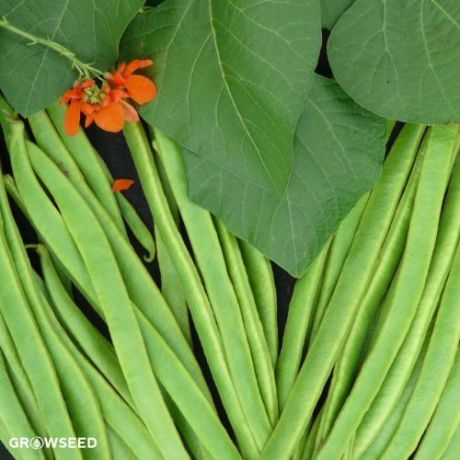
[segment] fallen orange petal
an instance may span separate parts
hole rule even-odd
[[[157,93],[157,89],[155,84],[151,80],[146,77],[139,75],[131,75],[126,81],[126,87],[128,91],[129,95],[136,103],[140,104],[144,104],[154,99]]]
[[[77,132],[79,127],[80,117],[80,102],[76,101],[72,101],[68,107],[65,115],[64,122],[64,128],[67,134],[74,136]]]
[[[103,107],[94,114],[94,120],[97,125],[102,129],[109,132],[118,132],[122,130],[124,126],[125,118],[123,107],[120,103],[110,103],[107,107]]]
[[[112,187],[112,191],[117,192],[128,190],[134,183],[136,181],[129,179],[117,179],[113,182]]]

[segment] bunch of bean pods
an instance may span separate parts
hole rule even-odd
[[[64,108],[57,104],[24,120],[14,115],[4,100],[0,100],[0,119],[11,165],[4,165],[0,179],[0,440],[16,459],[45,459],[284,460],[387,459],[456,459],[460,450],[460,366],[458,348],[460,337],[460,189],[460,127],[404,125],[390,149],[380,178],[371,192],[361,198],[302,278],[296,281],[283,334],[278,338],[278,308],[272,266],[255,248],[235,237],[224,225],[189,199],[181,149],[162,132],[129,122],[124,132],[155,227],[147,226],[123,194],[112,192],[112,175],[81,129],[73,138],[65,134],[62,122]],[[95,438],[96,447],[71,449],[51,444],[39,449],[11,445],[11,438],[42,439]],[[35,241],[24,241],[17,222],[20,213],[37,233]],[[158,283],[149,273],[148,264],[154,262],[160,270]],[[144,258],[134,247],[144,248]]]

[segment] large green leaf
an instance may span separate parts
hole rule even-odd
[[[195,0],[168,0],[159,7],[137,17],[131,24],[121,46],[124,57],[147,56],[155,58],[158,71],[155,76],[159,89],[158,98],[141,111],[145,119],[169,135],[182,145],[207,158],[221,168],[278,196],[283,196],[292,169],[294,133],[312,78],[321,42],[319,0]],[[231,196],[225,195],[224,199],[230,207],[234,204]],[[215,194],[220,193],[217,188],[208,192]]]
[[[43,39],[48,39],[57,43],[75,54],[78,59],[104,71],[114,64],[118,56],[119,41],[128,23],[143,4],[143,0],[0,0],[0,18],[4,18],[14,27]],[[46,46],[38,44],[32,45],[30,41],[0,27],[0,87],[13,107],[23,115],[27,115],[46,107],[69,87],[77,75],[69,59]]]
[[[354,0],[321,0],[321,8],[322,26],[330,30],[334,25],[340,17],[352,4]]]
[[[384,117],[411,122],[432,123],[460,122],[460,60],[458,54],[460,47],[460,2],[456,0],[356,0],[350,9],[343,14],[332,31],[328,46],[329,59],[335,77],[349,95],[367,109]]]
[[[294,163],[286,192],[279,196],[274,190],[247,179],[243,171],[239,175],[216,162],[211,154],[185,152],[184,156],[189,178],[189,193],[192,199],[217,214],[234,233],[250,242],[293,275],[300,276],[361,195],[371,188],[379,173],[384,154],[385,136],[385,121],[367,112],[352,101],[334,81],[317,76],[297,128]]]

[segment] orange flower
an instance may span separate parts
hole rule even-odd
[[[60,100],[61,104],[70,103],[67,109],[64,121],[65,131],[70,135],[76,135],[80,123],[81,115],[85,115],[85,127],[89,126],[94,122],[103,130],[111,132],[118,132],[123,129],[125,121],[138,122],[139,116],[136,109],[125,100],[130,99],[141,105],[152,100],[156,95],[157,89],[154,83],[146,77],[133,74],[136,70],[151,66],[154,63],[150,60],[133,60],[129,64],[121,63],[113,74],[109,73],[104,74],[106,79],[99,87],[92,78],[75,82],[71,90],[66,91]]]
[[[113,182],[112,187],[112,191],[117,192],[128,190],[134,183],[134,180],[128,179],[117,179]]]
[[[157,93],[156,85],[147,77],[140,75],[135,75],[134,72],[139,69],[149,67],[153,64],[152,60],[144,59],[146,60],[135,59],[128,64],[124,63],[121,63],[113,74],[109,73],[106,74],[106,79],[113,88],[125,89],[130,98],[139,104],[144,104],[154,99]]]

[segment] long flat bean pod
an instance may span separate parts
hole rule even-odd
[[[52,301],[53,308],[56,312],[59,319],[69,334],[94,364],[130,405],[131,403],[131,397],[124,378],[118,361],[113,348],[81,311],[69,296],[62,284],[60,280],[48,251],[43,245],[38,245],[37,250],[40,257],[41,265],[46,287]]]
[[[423,439],[416,452],[415,460],[433,460],[442,458],[443,453],[448,447],[460,422],[460,351],[457,350],[457,354],[455,363],[452,369],[436,410],[424,435]]]
[[[159,154],[166,171],[192,246],[220,332],[233,383],[242,403],[244,411],[256,438],[260,449],[268,437],[271,430],[271,423],[259,390],[253,359],[260,359],[260,357],[252,357],[248,338],[244,326],[244,322],[236,294],[225,265],[225,260],[213,222],[210,214],[187,199],[185,176],[179,150],[174,142],[158,131],[154,131],[159,148]],[[127,133],[128,144],[133,139],[135,132],[134,130]]]
[[[77,434],[86,437],[95,436],[98,440],[98,447],[97,451],[90,449],[87,453],[88,458],[110,459],[110,454],[105,429],[100,412],[97,400],[83,375],[68,351],[59,343],[53,331],[42,322],[42,312],[44,308],[50,308],[38,285],[10,209],[8,203],[6,192],[4,188],[0,186],[0,205],[2,212],[5,236],[15,262],[16,270],[26,296],[32,309],[43,339],[55,366],[60,385],[64,395],[67,407]]]
[[[53,326],[54,332],[58,335],[60,340],[70,352],[88,380],[97,396],[104,419],[109,427],[115,431],[123,440],[139,459],[148,458],[158,460],[163,458],[143,422],[134,411],[120,396],[106,378],[96,370],[71,340],[53,314],[51,309],[41,311],[48,321]]]
[[[207,296],[196,268],[177,228],[167,202],[148,142],[139,127],[131,126],[133,133],[131,152],[150,208],[161,237],[165,244],[179,274],[191,313],[215,382],[242,451],[248,459],[257,458],[258,452],[252,433],[238,396],[235,391],[216,322],[211,310]]]
[[[456,429],[455,433],[450,442],[449,445],[444,453],[443,452],[442,460],[458,460],[458,453],[460,450],[460,424],[459,424]]]
[[[63,143],[81,171],[86,181],[100,202],[108,212],[117,214],[116,208],[113,202],[114,196],[119,208],[119,212],[137,240],[147,251],[146,261],[149,262],[155,257],[155,243],[151,232],[144,223],[128,200],[120,193],[114,195],[111,189],[113,178],[110,172],[100,156],[97,153],[91,144],[84,131],[80,129],[74,136],[69,136],[64,130],[65,107],[57,103],[53,103],[46,109]]]
[[[90,189],[77,164],[64,143],[64,140],[72,145],[81,141],[81,137],[68,136],[64,135],[60,137],[49,117],[45,111],[40,111],[28,117],[28,121],[38,145],[51,156],[62,169],[64,174],[68,174],[74,184],[83,195],[93,196],[97,196],[116,224],[121,231],[125,231],[118,206],[109,184],[105,181],[97,184],[93,180],[91,186],[97,191],[97,195]],[[88,158],[85,156],[85,152],[79,151],[78,157],[80,165],[83,163],[83,170],[86,176],[92,177],[89,170]],[[98,163],[92,163],[93,174],[97,169]]]
[[[460,162],[458,161],[453,172],[441,217],[440,225],[435,248],[422,298],[419,305],[408,335],[404,341],[379,393],[376,397],[362,422],[358,432],[355,450],[358,454],[363,452],[380,430],[396,401],[402,392],[419,353],[430,323],[434,315],[453,260],[460,236],[460,228],[458,220],[460,213]]]
[[[9,251],[6,244],[6,238],[2,228],[0,232],[0,278],[4,284],[0,290],[0,306],[2,314],[10,331],[20,358],[29,377],[39,409],[42,414],[46,429],[50,436],[57,437],[74,437],[75,434],[59,384],[56,372],[30,310],[26,297],[22,289]],[[57,454],[58,458],[73,459],[81,458],[78,452],[71,450],[58,449]],[[12,152],[16,150],[13,133],[10,144]],[[21,321],[16,320],[20,314]]]
[[[312,343],[322,321],[326,309],[335,287],[343,265],[352,243],[365,206],[369,197],[368,193],[362,197],[340,225],[331,243],[330,253],[328,258],[327,265],[321,285],[321,291],[314,317],[314,321],[311,332],[309,342]]]
[[[178,404],[184,416],[199,436],[201,441],[215,458],[240,458],[236,450],[227,434],[223,429],[213,409],[205,397],[195,384],[190,375],[182,365],[158,333],[152,328],[149,332],[150,338],[155,344],[154,348],[147,347],[147,351],[156,374],[174,401]],[[73,205],[76,210],[84,210],[85,206],[83,199],[67,180],[63,177],[47,158],[43,155],[40,162],[41,166],[46,169],[41,176],[46,185],[51,189],[53,185],[61,187],[67,197],[73,197]],[[91,227],[90,223],[93,218],[87,217],[86,224],[87,228]],[[56,191],[56,200],[59,204],[57,192]],[[90,212],[88,207],[86,212]],[[138,407],[139,412],[142,412]]]
[[[383,455],[381,460],[388,460],[396,458],[407,458],[416,448],[429,422],[444,389],[450,372],[454,364],[460,338],[460,320],[458,304],[460,297],[460,247],[458,247],[454,262],[443,294],[430,341],[420,374],[410,400],[408,404],[397,429],[389,445]]]
[[[25,437],[30,439],[38,435],[30,424],[27,416],[17,396],[7,371],[6,366],[5,359],[1,350],[0,351],[0,418],[2,422],[7,428],[10,434],[9,438],[16,437]],[[45,460],[43,452],[27,449],[21,449],[20,454],[23,459],[35,459]],[[12,451],[14,455],[17,453]]]
[[[368,287],[361,300],[357,314],[335,367],[331,384],[323,413],[316,443],[316,449],[323,444],[338,413],[351,387],[360,363],[363,359],[371,331],[380,306],[385,304],[385,297],[401,258],[404,249],[418,181],[420,167],[424,156],[419,151],[413,170],[406,186],[402,197],[379,255],[379,262],[371,279]]]
[[[122,237],[108,215],[98,203],[94,202],[92,208],[112,248],[127,289],[132,301],[148,319],[153,326],[166,338],[171,347],[200,385],[205,395],[211,400],[204,378],[188,343],[182,334],[179,327],[160,292],[129,243]],[[44,184],[51,186],[53,178],[62,179],[56,167],[46,155],[33,144],[27,144],[31,159],[32,165]],[[143,330],[148,327],[142,315],[133,307],[140,321]]]
[[[381,386],[410,326],[423,292],[436,240],[440,214],[447,184],[449,179],[458,133],[458,127],[442,127],[431,128],[427,145],[414,204],[414,208],[409,228],[406,248],[395,281],[396,285],[391,293],[389,312],[385,322],[374,342],[372,349],[368,354],[351,392],[318,456],[318,460],[339,458],[361,420]]]
[[[262,324],[272,360],[272,364],[275,369],[278,356],[278,330],[277,307],[277,300],[275,283],[270,261],[266,257],[250,244],[240,239],[239,243],[247,272]]]
[[[22,406],[26,413],[29,421],[34,431],[35,435],[43,437],[46,433],[45,425],[38,408],[31,385],[10,335],[2,315],[0,313],[0,348],[4,355],[7,367],[10,371],[9,374],[12,382]]]
[[[422,135],[424,131],[423,127],[407,125],[398,138],[384,166],[383,172],[371,195],[337,285],[318,333],[306,357],[281,417],[262,453],[263,460],[275,459],[279,460],[288,459],[309,421],[316,403],[320,396],[323,386],[329,375],[358,306],[358,300],[367,287],[369,279],[398,203],[412,165]]]
[[[227,269],[231,278],[241,308],[241,312],[246,330],[255,368],[261,394],[265,404],[271,423],[274,424],[278,417],[278,405],[274,371],[272,364],[267,342],[265,337],[255,301],[238,244],[236,239],[225,227],[220,221],[216,221],[216,227],[222,247],[227,265]]]
[[[88,207],[78,206],[80,196],[70,187],[65,187],[66,182],[62,180],[58,182],[49,183],[49,190],[56,200],[57,204],[81,254],[105,316],[118,357],[134,401],[145,422],[163,455],[168,458],[187,459],[188,455],[184,448],[161,394],[160,388],[151,368],[145,344],[133,309],[109,243],[102,229],[98,224],[89,226],[85,223],[97,220],[93,213]],[[18,123],[12,124],[12,130],[18,133],[16,145],[11,150],[13,169],[29,168],[27,151],[23,136],[23,126]],[[110,276],[110,282],[106,282],[108,272]]]
[[[296,378],[299,370],[306,341],[310,331],[320,289],[320,281],[324,271],[330,247],[330,242],[328,242],[313,262],[304,276],[296,282],[291,300],[289,305],[288,316],[283,337],[282,345],[277,365],[276,373],[279,403],[281,409],[283,409]]]

